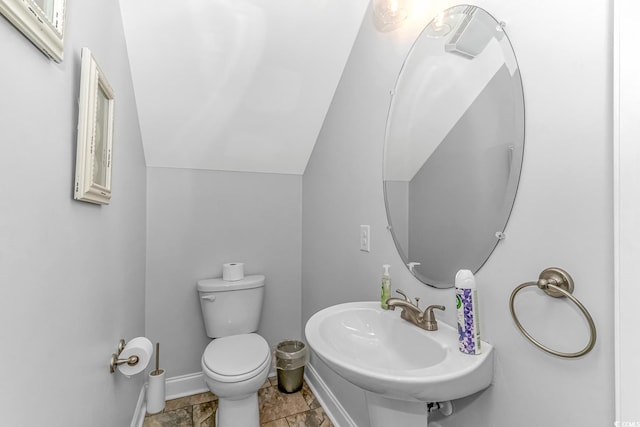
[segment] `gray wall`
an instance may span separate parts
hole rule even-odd
[[[3,425],[125,426],[129,424],[144,380],[144,374],[130,379],[108,373],[108,362],[120,339],[144,335],[145,229],[145,168],[134,97],[118,2],[92,1],[71,1],[73,7],[68,7],[64,63],[52,63],[5,20],[0,17],[0,36],[3,60],[0,69],[0,303],[0,336],[2,343],[0,381],[0,408]],[[116,95],[113,170],[113,197],[110,206],[98,206],[72,200],[74,177],[80,67],[80,49],[85,46],[91,49],[114,89]]]
[[[596,0],[587,9],[581,8],[580,19],[547,32],[541,23],[549,22],[549,10],[556,16],[572,16],[583,3],[576,0],[559,3],[546,0],[533,7],[518,1],[483,0],[476,3],[507,23],[507,30],[518,57],[524,83],[527,135],[521,183],[514,210],[506,230],[507,236],[477,275],[483,316],[481,322],[484,338],[496,347],[496,368],[492,387],[475,396],[455,402],[455,415],[439,421],[443,427],[489,426],[558,427],[569,425],[602,426],[613,422],[613,306],[612,231],[611,72],[611,2]],[[429,303],[444,303],[448,309],[440,318],[455,325],[453,290],[436,290],[420,284],[403,267],[387,229],[382,187],[382,150],[389,94],[409,45],[426,21],[417,17],[400,30],[385,34],[376,32],[370,19],[365,19],[304,176],[303,201],[302,319],[304,323],[313,313],[334,303],[378,299],[382,264],[391,263],[392,287],[401,289]],[[542,269],[555,265],[570,271],[576,282],[575,295],[590,309],[600,334],[595,350],[579,360],[558,359],[535,348],[515,328],[508,309],[509,294],[518,284],[535,279]],[[544,296],[532,289],[519,295],[518,305],[521,321],[542,341],[565,351],[581,349],[587,340],[587,328],[579,314],[569,303]],[[359,426],[368,424],[363,394],[313,357],[312,364]],[[371,224],[371,253],[358,251],[359,224]],[[585,409],[585,401],[597,403]],[[439,2],[441,8],[454,2]]]
[[[222,263],[239,261],[245,263],[245,274],[264,274],[266,278],[265,300],[259,333],[272,345],[283,339],[301,337],[301,272],[301,206],[302,176],[288,175],[161,168],[148,168],[148,205],[146,319],[146,331],[149,338],[162,343],[164,366],[169,377],[201,372],[200,360],[204,349],[211,339],[206,336],[196,289],[196,280],[222,276]]]

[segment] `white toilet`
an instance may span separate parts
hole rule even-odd
[[[257,391],[266,381],[270,367],[271,356],[268,344],[264,338],[254,333],[258,329],[262,307],[265,277],[261,275],[251,275],[237,281],[225,281],[220,278],[200,280],[197,285],[207,335],[214,339],[205,349],[201,363],[207,387],[219,398],[216,416],[216,426],[221,427],[237,426],[250,427],[259,427],[259,412]]]

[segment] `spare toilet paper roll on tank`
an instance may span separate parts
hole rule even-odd
[[[233,262],[231,263],[227,263],[223,264],[223,281],[236,281],[244,279],[244,263]]]
[[[127,363],[118,365],[118,370],[127,377],[130,377],[139,373],[146,369],[150,361],[153,354],[153,346],[150,340],[145,337],[136,337],[128,342],[123,350],[118,357],[118,359],[127,359],[132,356],[138,356],[138,363],[132,367]]]

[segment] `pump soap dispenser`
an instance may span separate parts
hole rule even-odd
[[[388,309],[386,302],[391,296],[391,281],[390,277],[389,272],[390,265],[386,264],[383,266],[384,270],[382,278],[381,289],[381,307],[384,309]]]

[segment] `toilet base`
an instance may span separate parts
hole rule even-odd
[[[260,427],[258,396],[257,392],[249,395],[243,398],[233,400],[225,398],[219,398],[218,403],[218,408],[216,412],[216,427],[232,427],[236,426],[251,427]]]

